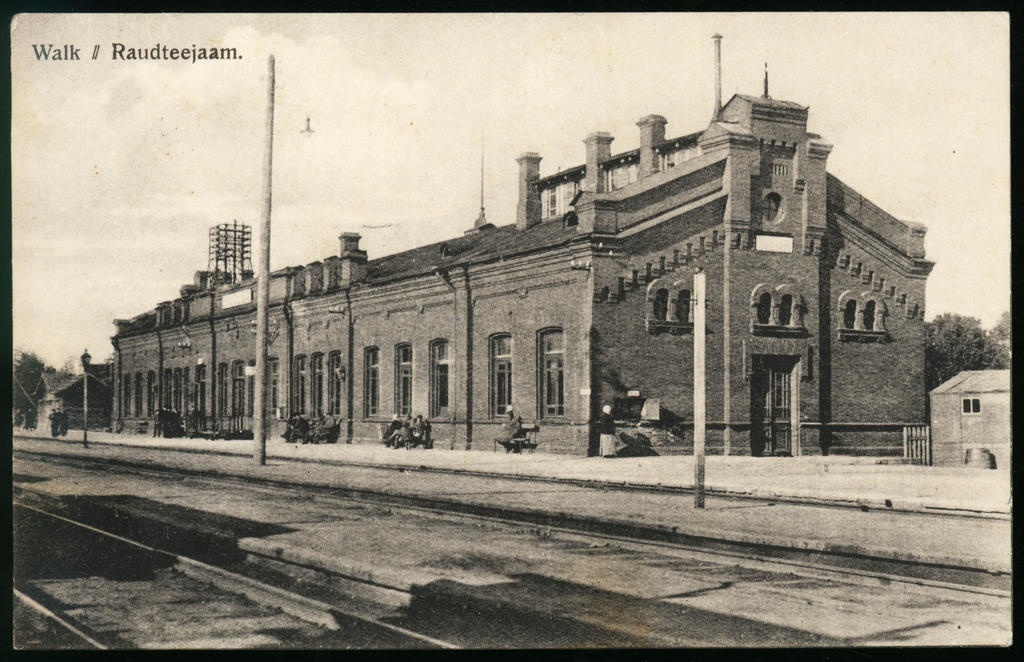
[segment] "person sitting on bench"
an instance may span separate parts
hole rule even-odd
[[[431,447],[429,436],[430,432],[430,424],[426,421],[422,415],[417,415],[413,421],[411,429],[412,435],[412,447],[422,446],[426,449]]]
[[[394,414],[390,424],[383,434],[384,443],[385,447],[399,446],[398,445],[401,433],[402,424],[398,414]]]
[[[498,442],[505,448],[507,452],[521,453],[523,443],[525,436],[525,432],[522,428],[522,419],[516,415],[510,406],[507,410],[507,419],[503,426],[503,433]]]

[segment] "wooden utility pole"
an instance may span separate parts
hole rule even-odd
[[[706,347],[705,320],[706,275],[702,270],[694,274],[693,290],[694,294],[693,323],[694,354],[693,363],[694,370],[693,385],[694,445],[695,469],[695,508],[704,509],[705,485],[706,398],[705,381],[705,351]]]
[[[255,405],[253,430],[254,434],[254,460],[259,465],[266,465],[267,409],[267,339],[269,295],[272,186],[273,124],[274,117],[275,61],[272,54],[268,61],[268,100],[266,122],[266,138],[263,168],[264,179],[263,196],[263,211],[261,221],[259,271],[257,281]]]

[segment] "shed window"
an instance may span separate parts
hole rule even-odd
[[[980,404],[980,399],[976,398],[964,398],[962,401],[962,410],[964,414],[975,414],[980,413],[981,409]]]

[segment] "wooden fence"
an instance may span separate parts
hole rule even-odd
[[[931,466],[933,461],[930,428],[926,424],[916,426],[904,426],[903,431],[903,456],[913,464]]]

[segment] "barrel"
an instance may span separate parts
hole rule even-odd
[[[996,469],[996,463],[995,458],[988,448],[973,448],[966,451],[965,460],[965,465],[969,468]]]

